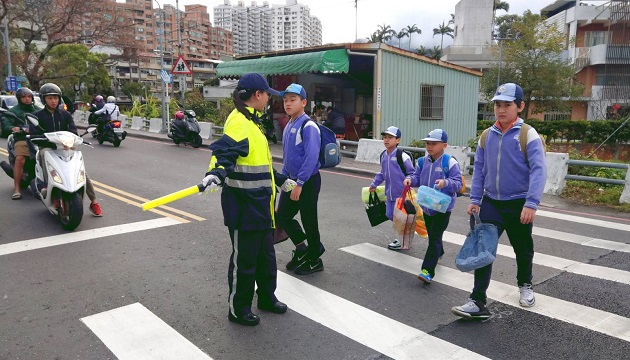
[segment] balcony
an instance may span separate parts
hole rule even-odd
[[[579,72],[583,67],[591,65],[614,64],[630,64],[630,45],[614,45],[601,44],[589,47],[582,47],[570,49],[568,51],[569,62],[573,64],[576,72]]]

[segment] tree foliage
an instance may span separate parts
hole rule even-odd
[[[373,43],[380,42],[385,42],[391,40],[393,36],[395,36],[396,33],[391,26],[384,24],[380,25],[378,25],[378,27],[376,31],[371,34],[368,38],[368,41]]]
[[[17,49],[12,49],[12,59],[15,66],[27,79],[31,87],[38,88],[50,72],[48,68],[48,58],[51,51],[56,47],[63,44],[74,44],[88,42],[109,45],[127,45],[135,43],[131,29],[132,24],[126,21],[122,14],[117,16],[114,7],[99,0],[58,0],[54,1],[46,0],[0,0],[0,20],[6,19],[9,25],[12,41],[19,44]]]
[[[412,24],[414,25],[409,25],[404,28],[404,30],[409,38],[408,49],[410,49],[411,43],[411,38],[413,34],[420,34],[422,33],[421,29],[416,26],[416,24]]]
[[[500,71],[500,83],[515,82],[523,88],[526,106],[523,114],[530,114],[532,100],[536,100],[536,105],[531,113],[539,113],[551,110],[566,110],[566,99],[582,95],[583,87],[575,82],[573,69],[561,56],[564,49],[564,36],[554,25],[544,25],[542,16],[526,11],[521,19],[513,23],[512,28],[519,35],[517,39],[510,41],[503,41],[502,59]],[[482,90],[489,99],[496,90],[499,71],[499,63],[486,70],[482,79]],[[495,46],[498,55],[499,47]]]
[[[51,49],[46,59],[45,73],[41,76],[42,81],[55,83],[61,87],[64,93],[72,97],[76,96],[74,87],[75,85],[84,84],[84,88],[88,94],[107,94],[111,93],[109,76],[105,65],[108,55],[92,53],[83,44],[61,44]]]
[[[443,49],[443,41],[444,35],[446,35],[452,38],[454,38],[454,29],[452,28],[447,24],[443,21],[443,23],[436,28],[433,29],[433,36],[437,35],[441,35],[441,40],[440,49]]]

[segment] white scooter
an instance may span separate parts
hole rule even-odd
[[[84,161],[81,151],[76,150],[76,146],[83,144],[89,146],[91,145],[83,141],[82,137],[67,131],[58,131],[37,135],[27,135],[27,139],[38,147],[37,163],[35,167],[36,177],[30,184],[31,190],[35,196],[40,198],[51,214],[57,216],[65,230],[73,230],[81,223],[83,215],[83,201],[86,179]],[[46,191],[42,191],[44,184],[43,170],[39,160],[39,152],[43,147],[52,149],[44,153],[44,160],[47,164],[46,168],[48,181]],[[30,122],[37,127],[39,123],[35,117],[26,115]],[[96,125],[90,125],[83,135],[95,131]]]

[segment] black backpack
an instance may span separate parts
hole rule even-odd
[[[403,174],[407,176],[411,174],[408,174],[404,165],[404,160],[403,162],[402,156],[403,152],[407,154],[412,160],[412,165],[415,167],[413,160],[413,155],[409,152],[405,150],[399,149],[401,148],[396,148],[396,152],[397,162]],[[384,150],[380,155],[381,163],[383,158],[383,157],[386,153],[387,150]]]

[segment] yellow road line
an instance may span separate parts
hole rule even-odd
[[[139,201],[146,202],[150,200],[133,194],[123,191],[119,189],[99,182],[92,179],[91,178],[93,185],[98,186],[120,194]],[[162,205],[163,206],[157,207],[186,217],[194,220],[201,221],[205,221],[206,219],[171,207]]]
[[[9,155],[7,150],[0,148],[0,154],[1,154],[8,157],[8,155]]]
[[[141,203],[130,200],[118,195],[97,187],[94,189],[100,193],[101,193],[111,197],[129,204],[134,206],[141,207]],[[191,221],[173,215],[156,209],[152,209],[151,212],[173,219],[182,223],[188,223]]]

